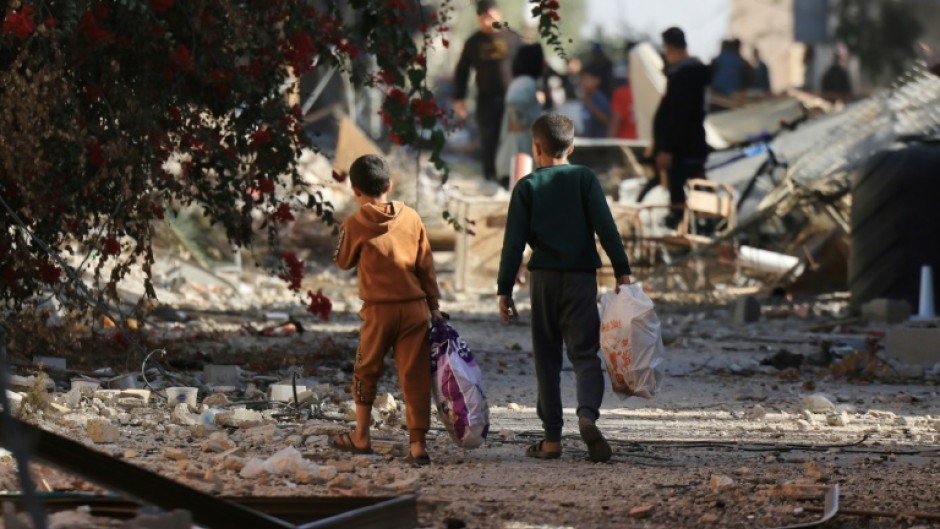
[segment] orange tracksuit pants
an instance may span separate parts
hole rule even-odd
[[[430,313],[426,300],[421,300],[391,303],[366,303],[360,311],[362,321],[359,344],[354,368],[353,395],[355,404],[372,405],[375,399],[378,381],[383,371],[385,354],[392,349],[406,408],[406,419],[410,442],[423,442],[430,425],[431,374],[429,332]]]

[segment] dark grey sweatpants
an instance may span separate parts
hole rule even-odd
[[[568,357],[573,366],[576,377],[578,406],[576,415],[594,420],[598,419],[604,392],[604,380],[599,356],[599,316],[596,303],[597,291],[596,273],[590,272],[568,272],[534,269],[531,273],[532,334],[538,389],[537,413],[542,422],[546,441],[560,441],[563,419],[560,385],[563,344],[567,347]]]

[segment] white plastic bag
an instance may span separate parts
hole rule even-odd
[[[645,293],[640,285],[620,285],[620,293],[608,293],[601,297],[601,315],[600,346],[614,392],[623,399],[629,396],[638,396],[649,399],[659,390],[664,375],[662,367],[664,348],[662,341],[660,321],[655,312],[652,300]]]
[[[465,342],[448,323],[435,323],[430,334],[431,346],[432,394],[440,419],[457,445],[466,449],[476,448],[483,444],[489,429],[489,412],[484,390],[482,372]]]

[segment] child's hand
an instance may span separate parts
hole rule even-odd
[[[518,315],[513,299],[509,296],[502,295],[498,297],[499,314],[502,320],[506,323],[508,323],[516,319]]]
[[[433,322],[437,323],[441,323],[445,321],[443,314],[440,310],[432,310],[431,313],[431,317]]]

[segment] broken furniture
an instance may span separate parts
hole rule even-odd
[[[687,204],[677,207],[681,215],[675,230],[662,225],[667,213],[676,211],[676,207],[669,205],[652,205],[635,207],[634,240],[630,241],[638,257],[633,268],[650,270],[662,261],[669,263],[672,251],[693,252],[700,247],[711,244],[714,240],[711,235],[720,231],[734,230],[736,223],[736,213],[734,203],[734,191],[730,186],[703,179],[690,179],[686,185]],[[719,254],[729,258],[735,254],[734,240],[719,248]],[[704,281],[702,260],[694,259],[698,277],[697,282]]]

